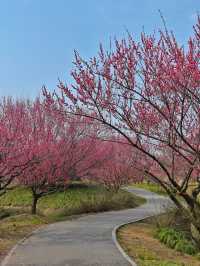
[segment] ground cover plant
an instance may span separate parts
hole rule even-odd
[[[191,242],[193,241],[189,241],[182,232],[179,232],[174,229],[170,228],[159,228],[156,233],[156,237],[163,243],[167,245],[167,246],[180,252],[188,254],[193,255],[198,253],[198,248]]]

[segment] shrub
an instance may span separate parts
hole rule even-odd
[[[183,233],[170,228],[161,228],[156,232],[156,236],[159,240],[170,248],[174,249],[183,253],[189,254],[192,255],[196,254],[198,252],[198,248],[190,241],[187,239]]]
[[[196,246],[190,241],[184,239],[180,241],[175,245],[175,248],[176,250],[187,254],[194,255],[198,252],[198,250]]]

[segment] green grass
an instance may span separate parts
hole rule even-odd
[[[22,187],[18,187],[9,191],[0,198],[0,206],[3,207],[5,206],[10,207],[26,207],[30,205],[32,200],[32,195],[30,190]]]
[[[63,192],[58,192],[48,196],[41,198],[38,202],[38,213],[46,216],[52,218],[59,218],[71,215],[94,212],[95,212],[124,209],[125,208],[132,208],[144,203],[144,200],[129,193],[125,191],[121,190],[117,193],[112,193],[108,191],[102,186],[92,185],[87,186],[87,185],[78,186],[74,185],[69,188]],[[32,198],[31,191],[26,188],[20,187],[10,191],[0,198],[0,208],[7,208],[7,210],[16,210],[16,212],[22,212],[27,211],[30,209]]]
[[[145,189],[158,194],[163,195],[167,195],[166,191],[164,191],[164,190],[160,185],[152,183],[143,182],[141,183],[136,183],[131,186],[135,187]]]

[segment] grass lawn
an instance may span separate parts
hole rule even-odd
[[[53,194],[40,199],[38,203],[38,215],[31,215],[30,213],[31,199],[32,201],[31,193],[28,189],[22,188],[17,188],[8,192],[0,198],[0,217],[2,217],[0,221],[0,260],[14,244],[40,226],[50,223],[63,220],[73,219],[75,215],[79,215],[85,213],[90,213],[104,211],[125,209],[126,208],[134,208],[146,201],[125,191],[121,190],[117,193],[113,193],[109,192],[101,186],[80,184],[78,185],[71,185],[66,191]],[[2,218],[6,216],[9,217]]]
[[[158,194],[163,195],[167,195],[167,194],[161,186],[157,184],[151,183],[144,182],[140,183],[136,183],[132,185],[133,187],[145,189]]]
[[[164,244],[159,241],[155,236],[158,229],[156,225],[159,220],[160,225],[166,227],[168,223],[168,228],[174,228],[175,224],[183,231],[187,226],[184,225],[185,221],[181,221],[182,225],[180,227],[180,215],[177,219],[169,214],[165,214],[157,217],[147,219],[141,222],[136,223],[128,225],[121,227],[118,231],[118,239],[122,247],[137,264],[139,266],[200,266],[200,257],[196,255],[194,256],[189,255],[177,251],[168,247]]]

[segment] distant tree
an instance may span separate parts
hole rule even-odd
[[[143,155],[136,150],[133,149],[130,144],[124,141],[124,143],[121,138],[112,137],[112,141],[105,142],[100,145],[103,145],[105,150],[108,151],[109,149],[109,155],[106,160],[104,160],[100,168],[94,169],[94,175],[96,178],[96,180],[103,184],[109,191],[117,192],[122,186],[141,181],[143,180],[145,175],[145,171],[149,166]]]
[[[27,155],[27,139],[23,136],[27,136],[29,134],[29,130],[26,126],[27,118],[26,107],[24,101],[14,101],[10,98],[2,98],[0,102],[0,196],[4,194],[13,181],[27,168],[34,163]]]

